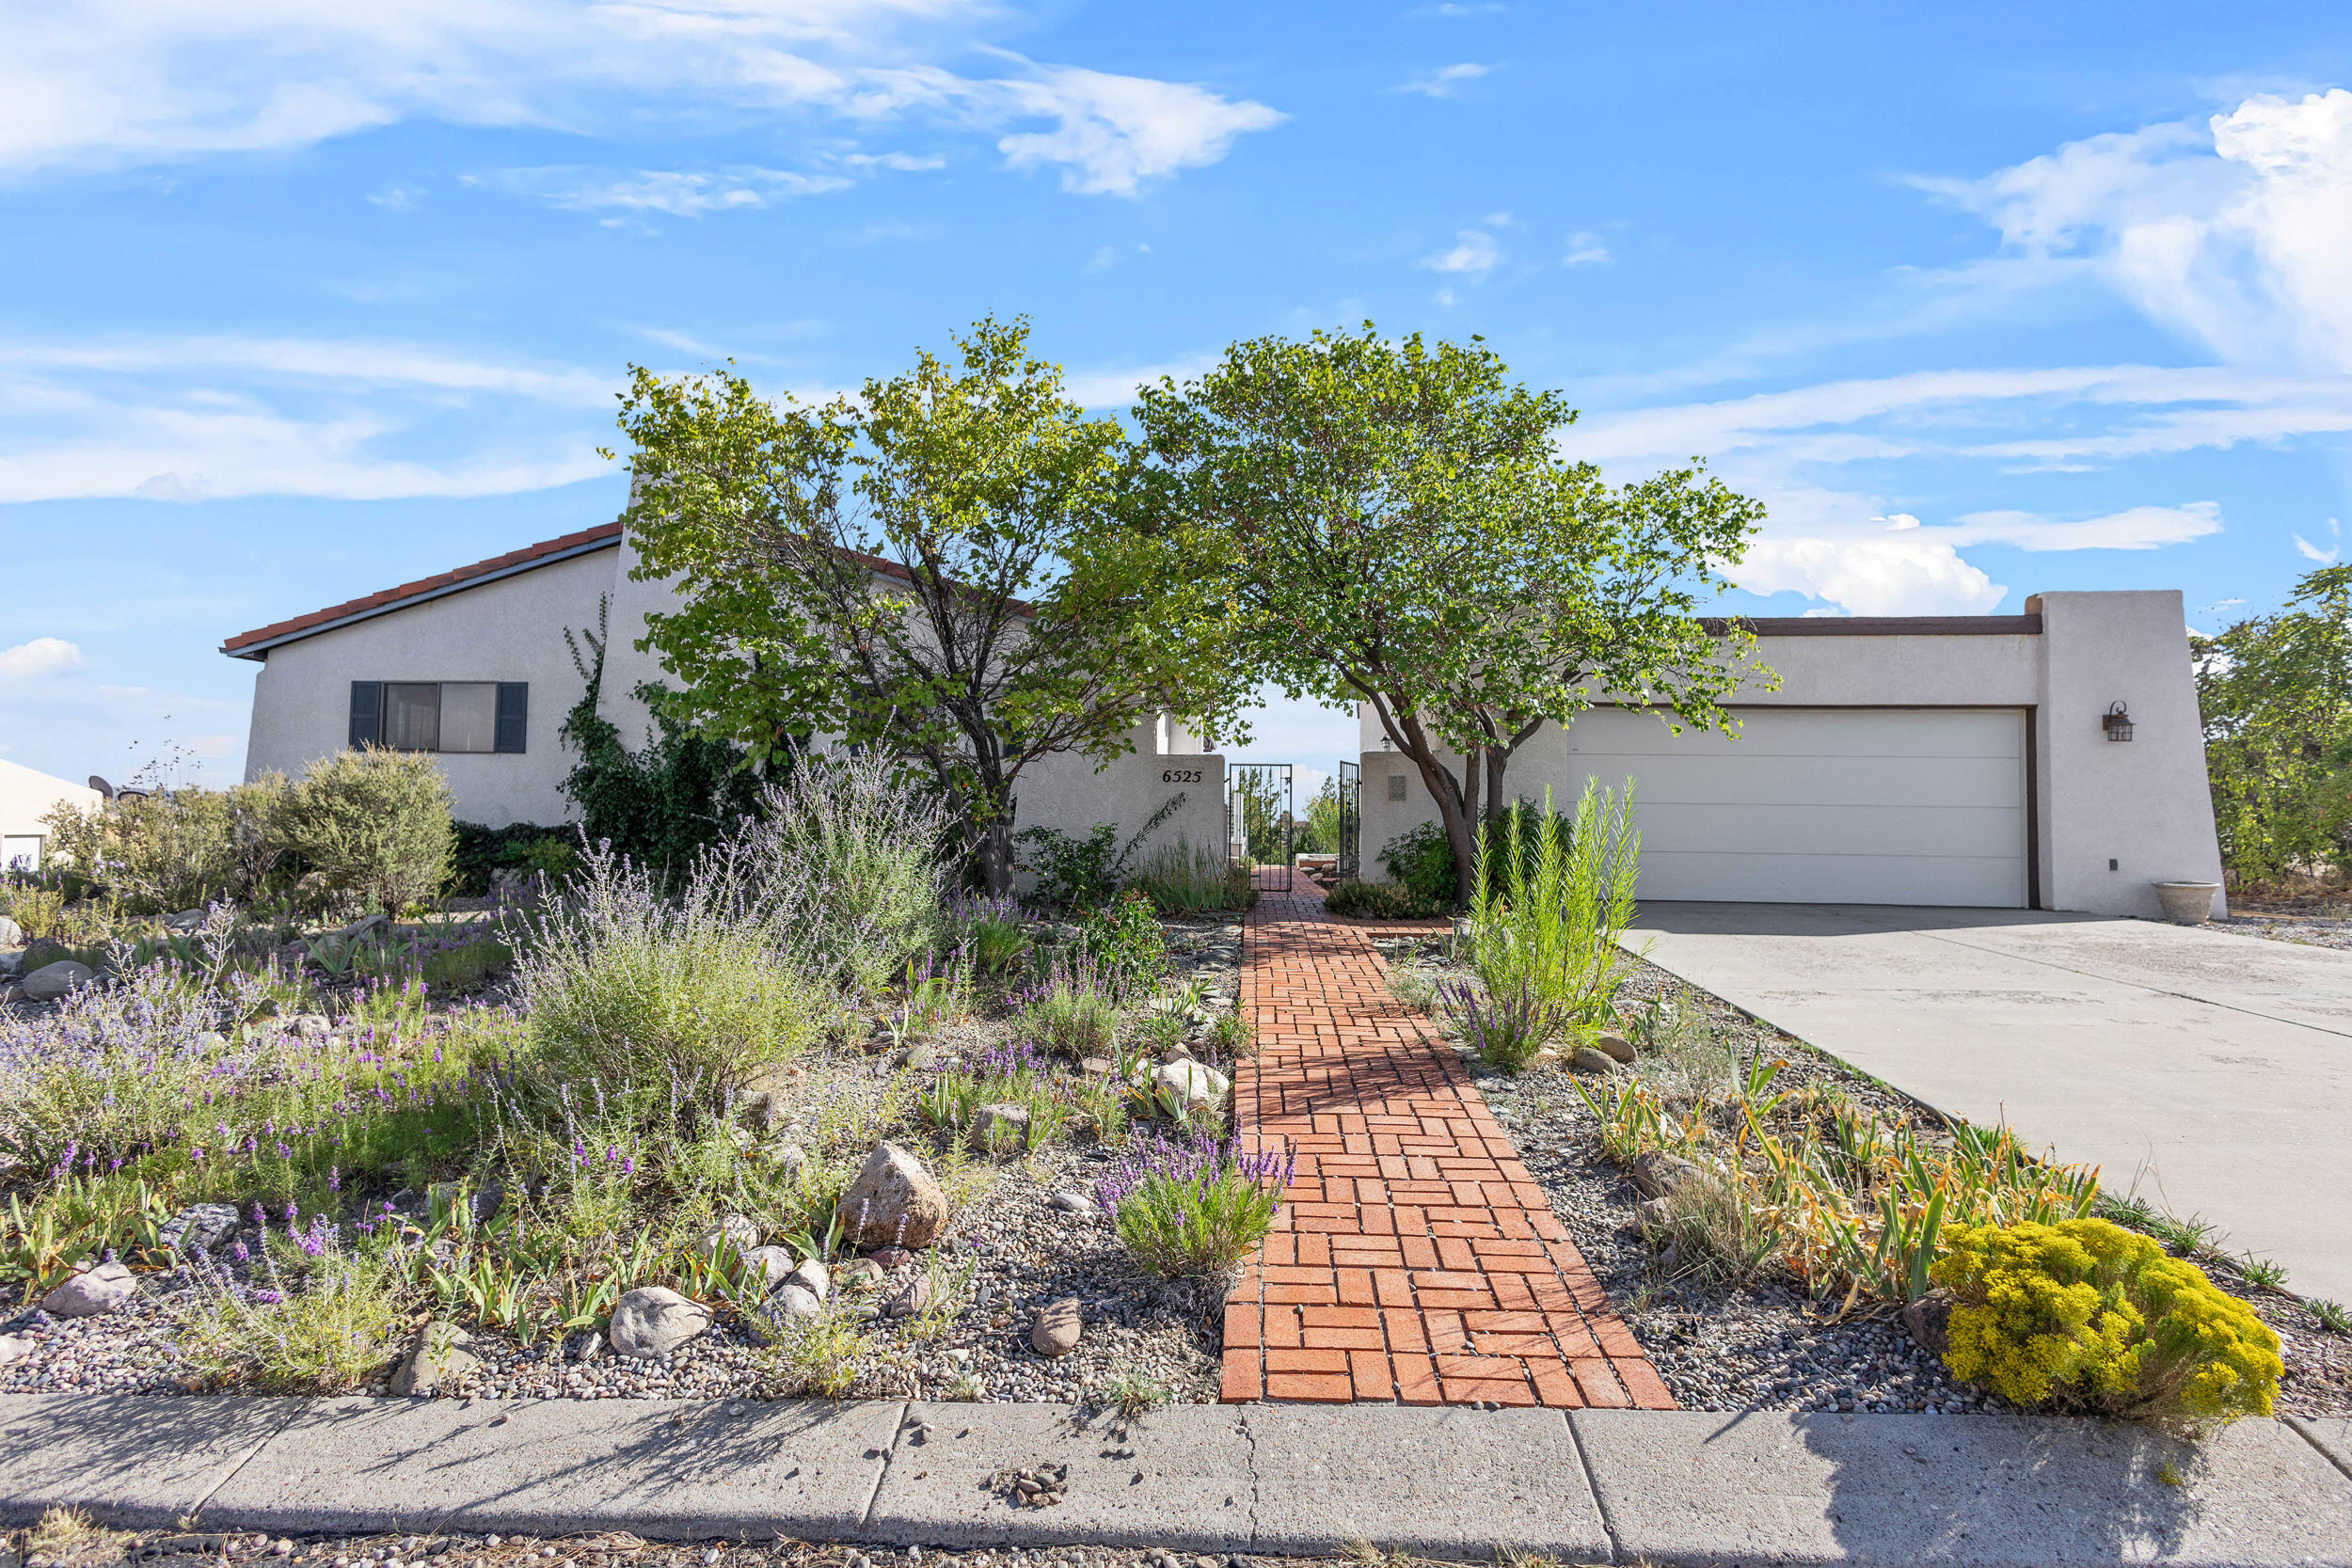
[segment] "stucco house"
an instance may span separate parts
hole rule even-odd
[[[58,804],[68,804],[86,812],[96,807],[103,799],[96,790],[56,778],[10,761],[0,759],[0,869],[36,871],[42,869],[48,832],[42,818]]]
[[[1640,895],[1646,899],[2017,908],[2156,916],[2155,880],[2222,880],[2181,594],[2165,592],[2047,592],[2010,616],[1753,619],[1758,661],[1780,674],[1780,687],[1734,697],[1739,735],[1673,731],[1654,711],[1604,705],[1527,741],[1505,770],[1506,794],[1569,803],[1592,778],[1613,787],[1632,780],[1642,843]],[[1437,811],[1424,781],[1368,708],[1360,708],[1363,872],[1377,879],[1379,848]]]
[[[616,520],[353,600],[315,610],[227,639],[223,653],[258,663],[246,777],[275,771],[294,774],[344,746],[376,744],[432,752],[451,784],[458,817],[495,827],[519,822],[564,823],[579,816],[560,787],[576,760],[557,737],[564,719],[584,692],[564,632],[594,631],[609,597],[609,651],[598,707],[628,741],[651,732],[652,715],[631,693],[664,673],[653,657],[634,649],[648,614],[675,591],[667,581],[633,582],[634,548]],[[1024,770],[1017,792],[1017,823],[1082,834],[1103,821],[1130,833],[1180,792],[1185,799],[1145,843],[1218,846],[1224,841],[1224,764],[1181,723],[1164,715],[1136,726],[1134,750],[1100,771],[1083,756],[1048,756]]]

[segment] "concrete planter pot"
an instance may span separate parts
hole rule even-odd
[[[2220,891],[2220,883],[2195,881],[2156,881],[2153,885],[2164,919],[2172,923],[2191,925],[2201,923],[2211,918],[2214,895]]]

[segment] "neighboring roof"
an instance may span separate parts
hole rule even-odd
[[[221,644],[223,654],[260,660],[271,647],[599,549],[617,546],[622,539],[622,525],[616,521],[522,547],[508,553],[234,636]]]
[[[2043,618],[2038,611],[2010,616],[1903,616],[1871,617],[1824,615],[1793,617],[1739,617],[1735,623],[1760,638],[1782,637],[1865,637],[1911,636],[2041,635]],[[1723,636],[1734,623],[1731,619],[1705,617],[1705,625],[1713,635]]]

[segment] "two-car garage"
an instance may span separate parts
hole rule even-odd
[[[1661,900],[2026,907],[2029,899],[2026,714],[2020,709],[1832,709],[1758,706],[1735,709],[1740,734],[1673,732],[1649,709],[1599,708],[1581,716],[1568,727],[1568,778],[1619,786],[1631,778],[1642,843],[1641,898]]]

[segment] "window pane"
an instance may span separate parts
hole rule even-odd
[[[385,746],[395,749],[417,751],[438,750],[439,686],[429,683],[388,683],[383,686],[384,718],[382,739]]]
[[[440,750],[445,752],[489,752],[495,749],[495,727],[497,705],[497,683],[444,683],[440,689]]]

